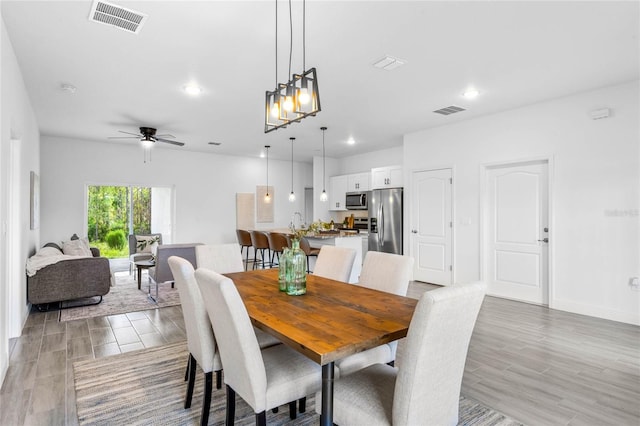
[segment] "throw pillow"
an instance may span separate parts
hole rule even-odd
[[[62,251],[54,247],[48,246],[46,246],[42,248],[37,252],[37,256],[43,257],[58,256],[63,255]]]
[[[51,247],[55,248],[61,252],[60,254],[62,254],[62,248],[60,246],[55,243],[54,243],[51,242],[46,244],[42,247]]]
[[[158,246],[159,236],[136,236],[136,253],[155,253]]]
[[[62,251],[66,255],[83,256],[92,256],[92,253],[89,247],[88,239],[84,238],[83,239],[79,239],[67,241],[63,243]]]

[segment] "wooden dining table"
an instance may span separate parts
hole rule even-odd
[[[334,362],[346,356],[406,337],[417,300],[329,279],[311,274],[307,274],[307,293],[300,296],[290,296],[278,290],[278,269],[269,269],[225,274],[234,281],[254,326],[276,337],[284,343],[322,366],[322,395],[320,425],[333,425],[333,396]]]

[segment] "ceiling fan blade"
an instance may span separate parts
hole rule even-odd
[[[175,136],[171,134],[161,134],[159,135],[155,135],[156,139],[157,137],[164,138],[170,138],[175,139]]]
[[[171,144],[179,146],[184,146],[185,144],[186,143],[176,141],[168,140],[162,138],[156,137],[156,139],[157,141]]]
[[[139,134],[141,133],[133,133],[125,131],[118,130],[118,132],[127,134],[132,135],[138,137],[142,136]]]
[[[108,137],[108,139],[138,139],[141,137],[139,136],[128,136],[124,137]]]

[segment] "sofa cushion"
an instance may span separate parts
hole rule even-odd
[[[67,255],[84,256],[93,256],[93,255],[89,247],[88,239],[82,238],[83,239],[72,240],[64,242],[62,249],[63,253]]]

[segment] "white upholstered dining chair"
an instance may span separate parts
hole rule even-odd
[[[244,271],[245,269],[239,244],[237,243],[231,243],[229,244],[222,244],[204,245],[196,246],[196,263],[198,268],[202,268],[209,269],[221,274]]]
[[[414,425],[418,424],[441,425],[456,425],[458,421],[459,398],[462,379],[469,343],[485,292],[485,286],[482,282],[463,285],[453,285],[424,293],[416,307],[405,342],[402,359],[395,368],[385,364],[376,364],[334,381],[333,422],[342,426],[353,425]],[[316,412],[320,412],[320,391],[316,395]]]
[[[231,278],[200,268],[194,273],[204,300],[215,333],[218,338],[218,347],[224,367],[224,380],[227,387],[226,424],[233,424],[235,416],[235,398],[236,392],[256,413],[256,425],[266,425],[266,411],[288,403],[291,417],[295,418],[295,401],[315,392],[321,388],[321,366],[285,345],[277,345],[261,350],[259,346],[246,308]]]
[[[402,296],[406,296],[413,269],[414,261],[412,257],[374,251],[368,251],[365,257],[359,281],[357,285]],[[391,363],[395,360],[397,340],[343,358],[335,362],[335,371],[336,377],[345,376],[375,363]]]
[[[180,257],[172,256],[167,260],[178,288],[186,330],[189,358],[187,370],[188,382],[184,405],[185,409],[190,409],[195,380],[196,367],[198,363],[205,374],[204,393],[200,424],[207,426],[212,393],[212,373],[216,371],[216,388],[221,388],[221,376],[222,364],[219,354],[216,349],[216,343],[210,321],[194,275],[194,268],[190,262]]]
[[[348,282],[356,255],[356,250],[349,248],[323,245],[318,255],[314,269],[313,274],[326,278],[344,282]]]
[[[224,244],[202,245],[196,246],[196,262],[199,268],[209,269],[220,274],[239,272],[243,272],[245,269],[239,244],[235,243]],[[254,330],[261,348],[267,347],[281,343],[277,338],[256,328]]]

